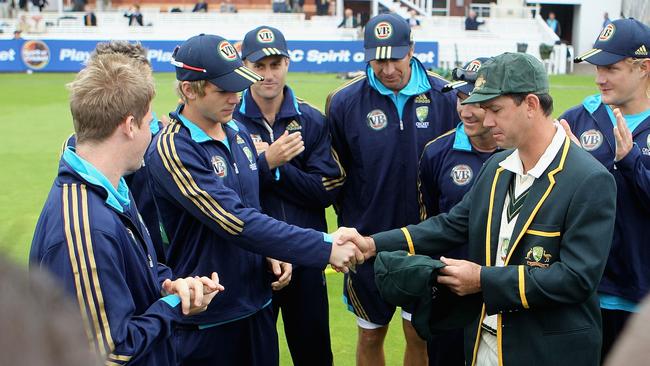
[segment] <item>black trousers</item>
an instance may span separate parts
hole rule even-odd
[[[601,351],[601,363],[604,362],[609,352],[621,333],[628,319],[632,313],[626,311],[605,309],[601,308],[603,331],[603,341]]]
[[[319,269],[294,266],[291,282],[288,286],[279,291],[275,291],[273,295],[273,305],[276,321],[281,310],[285,333],[294,366],[301,366],[305,365],[314,366],[318,365],[329,366],[333,364],[329,327],[329,314],[327,288],[323,271]]]

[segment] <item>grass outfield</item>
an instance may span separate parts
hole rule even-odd
[[[74,74],[0,74],[0,97],[5,115],[0,123],[4,130],[0,151],[0,162],[2,169],[0,176],[0,253],[21,264],[26,264],[34,226],[56,173],[59,154],[62,142],[73,131],[68,105],[68,94],[64,85],[73,79]],[[354,319],[341,303],[342,276],[337,274],[328,275],[331,332],[335,361],[339,365],[354,365],[356,330]],[[581,103],[584,97],[597,91],[591,76],[553,76],[551,80],[551,92],[555,101],[555,117],[571,106]],[[289,75],[288,80],[298,95],[321,109],[328,93],[343,82],[334,75],[297,73]],[[158,73],[156,77],[158,93],[153,108],[159,115],[175,107],[176,99],[173,89],[174,74],[169,73]],[[386,342],[387,365],[401,364],[403,348],[400,320],[395,317]],[[281,347],[281,365],[291,365],[290,358],[280,329]],[[335,227],[335,218],[332,211],[328,209],[328,222],[332,231]]]

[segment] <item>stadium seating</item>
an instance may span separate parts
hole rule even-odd
[[[145,40],[168,39],[184,39],[199,33],[215,33],[234,40],[240,39],[245,32],[261,24],[273,26],[282,30],[288,40],[351,40],[362,39],[359,29],[338,29],[339,18],[330,16],[315,16],[307,21],[303,13],[272,13],[268,11],[254,10],[231,14],[213,12],[203,13],[162,13],[155,8],[144,8],[142,12],[146,27],[129,27],[122,11],[104,12],[96,12],[98,27],[83,27],[83,13],[64,13],[67,19],[63,19],[56,13],[42,13],[43,18],[41,22],[48,25],[45,33],[36,35],[24,34],[24,38],[67,39],[105,39],[108,33],[112,39],[138,39]],[[527,52],[539,57],[539,44],[554,44],[559,38],[550,31],[541,18],[496,17],[488,18],[486,23],[477,31],[464,31],[464,17],[448,17],[435,16],[422,19],[422,25],[414,29],[414,40],[419,41],[439,41],[439,67],[452,67],[458,62],[462,63],[479,56],[489,56],[508,51],[513,52],[517,51],[517,43],[528,43]],[[422,48],[415,51],[426,52]]]

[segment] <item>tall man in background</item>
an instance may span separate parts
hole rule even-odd
[[[339,225],[359,228],[360,233],[369,234],[420,222],[424,217],[424,210],[418,203],[418,160],[426,143],[454,127],[457,120],[456,99],[453,94],[444,94],[440,91],[447,82],[434,74],[427,72],[423,65],[413,56],[414,46],[409,25],[403,18],[394,14],[382,14],[371,19],[366,26],[364,39],[365,59],[369,62],[365,75],[356,78],[332,92],[328,98],[326,109],[332,135],[332,144],[339,157],[347,176],[336,203]],[[374,282],[373,261],[345,277],[344,294],[349,309],[356,314],[359,330],[357,348],[357,364],[362,365],[384,365],[383,343],[395,307],[382,300]],[[403,310],[402,315],[406,340],[405,365],[426,365],[426,344],[416,333],[410,322],[410,314]]]

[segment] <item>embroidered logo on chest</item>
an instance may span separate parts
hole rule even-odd
[[[415,102],[417,104],[427,104],[431,103],[431,101],[427,96],[426,94],[421,94],[416,97]]]
[[[416,116],[419,122],[425,122],[425,121],[428,116],[429,111],[429,107],[427,106],[420,106],[416,108]]]
[[[598,149],[601,145],[603,141],[603,136],[601,132],[595,129],[591,129],[582,133],[580,136],[580,141],[581,145],[584,149],[588,151],[592,151]]]
[[[383,111],[376,109],[368,113],[367,118],[367,122],[369,127],[374,130],[377,131],[384,129],[387,125],[387,117]]]
[[[453,167],[450,175],[454,184],[460,186],[464,186],[469,184],[473,176],[472,170],[469,166],[464,164],[460,164]]]
[[[221,178],[225,178],[228,174],[227,169],[227,164],[224,158],[218,155],[212,157],[212,163],[215,174]]]
[[[301,125],[297,122],[297,121],[293,120],[287,125],[286,130],[289,131],[297,131],[302,129]]]
[[[241,136],[239,135],[237,135],[236,138],[236,143],[240,145],[246,144],[245,143],[245,142]]]

